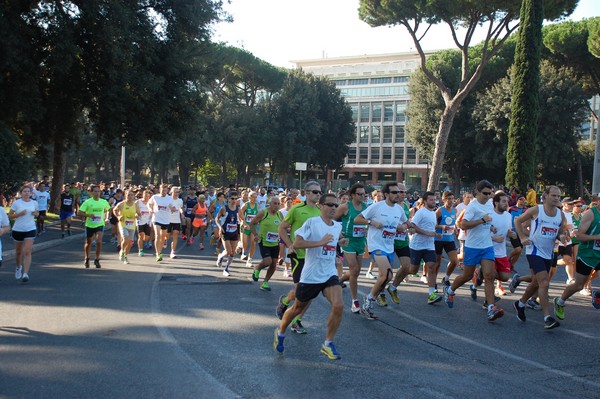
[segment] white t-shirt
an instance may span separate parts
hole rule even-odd
[[[259,213],[260,211],[265,209],[267,204],[267,198],[266,194],[265,196],[258,195],[256,201],[256,202],[258,205],[258,209]]]
[[[171,210],[170,213],[170,223],[181,223],[181,211],[183,208],[183,201],[181,198],[173,199],[171,196],[173,203],[174,207],[175,205],[175,210]]]
[[[170,224],[170,206],[173,205],[173,198],[168,195],[163,197],[159,194],[154,194],[151,198],[148,204],[150,209],[153,214],[152,220],[155,223],[166,225]]]
[[[35,218],[32,213],[39,210],[37,201],[31,199],[27,202],[21,199],[18,199],[11,204],[11,208],[15,213],[19,213],[25,210],[28,212],[24,215],[16,218],[13,227],[13,231],[24,232],[35,231],[36,227]]]
[[[491,239],[490,231],[491,223],[487,222],[476,226],[476,227],[467,230],[467,234],[464,247],[480,249],[493,247],[493,243]],[[479,203],[479,201],[473,200],[467,207],[463,220],[470,221],[479,221],[485,214],[492,216],[494,209],[492,204],[488,201],[484,204]]]
[[[437,218],[435,212],[424,207],[416,212],[412,219],[412,222],[421,229],[429,232],[433,232],[437,223]],[[417,233],[413,234],[408,247],[415,250],[435,250],[435,237]]]
[[[36,191],[32,198],[33,199],[37,201],[39,210],[46,211],[48,208],[48,204],[50,200],[50,193],[47,191]]]
[[[567,225],[572,225],[573,227],[573,216],[571,212],[567,212],[563,211],[563,215],[565,216],[566,224]],[[567,238],[567,241],[563,245],[562,242],[558,241],[558,245],[561,246],[571,245],[572,243],[570,236],[570,233],[573,231],[572,230],[568,231],[568,234],[565,234]]]
[[[148,206],[149,205],[144,203],[142,199],[138,199],[137,202],[140,212],[140,217],[137,222],[138,226],[142,226],[150,223],[150,211]]]
[[[0,206],[0,227],[5,227],[10,226],[9,218],[8,217],[6,212],[3,207]],[[2,260],[2,243],[0,239],[0,260]]]
[[[408,221],[403,208],[397,204],[389,206],[386,201],[380,201],[370,206],[361,213],[365,219],[380,222],[384,227],[380,229],[376,228],[372,225],[369,225],[367,236],[367,244],[369,252],[380,250],[387,253],[394,253],[394,240],[396,236],[397,226]]]
[[[342,227],[341,223],[334,221],[331,226],[327,225],[320,216],[307,219],[305,223],[295,232],[295,237],[299,236],[308,241],[320,241],[326,234],[330,234],[334,237],[330,242],[321,247],[311,248],[306,248],[305,262],[300,279],[300,283],[315,284],[323,283],[333,276],[337,276],[337,271],[335,263],[337,242],[341,233]]]
[[[494,253],[495,258],[503,258],[507,256],[506,245],[506,238],[508,230],[512,228],[512,216],[507,212],[503,212],[501,215],[494,211],[491,215],[492,216],[492,220],[491,224],[498,230],[495,234],[490,231],[492,237],[500,236],[504,237],[504,241],[500,242],[493,241]]]

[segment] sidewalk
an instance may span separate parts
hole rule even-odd
[[[56,222],[52,224],[46,224],[46,231],[35,239],[33,247],[33,252],[34,252],[55,246],[74,240],[79,240],[83,241],[84,228],[80,220],[76,218],[71,225],[71,237],[65,234],[65,238],[62,238],[60,227],[60,222]],[[5,234],[0,238],[2,241],[2,256],[4,261],[14,259],[16,254],[14,242],[9,234]]]

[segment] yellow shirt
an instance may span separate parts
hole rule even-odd
[[[537,194],[535,190],[533,189],[531,189],[527,192],[526,197],[526,201],[528,206],[535,206],[537,203]]]
[[[135,230],[136,212],[136,207],[135,203],[130,206],[125,202],[123,205],[121,212],[122,219],[119,222],[122,227],[129,230]]]

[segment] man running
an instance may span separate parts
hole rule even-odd
[[[525,290],[521,299],[514,302],[513,306],[517,312],[517,318],[521,321],[526,321],[525,308],[527,300],[537,291],[544,316],[544,329],[550,329],[560,326],[559,322],[550,315],[548,304],[549,272],[551,267],[555,242],[557,237],[563,241],[565,240],[564,232],[566,221],[559,208],[561,191],[557,186],[550,186],[542,193],[543,205],[535,205],[530,208],[522,215],[515,220],[515,227],[522,243],[526,248],[527,259],[533,275],[532,281]],[[525,229],[524,225],[529,225],[529,232]]]
[[[102,246],[103,231],[105,226],[105,222],[109,217],[111,208],[107,200],[100,198],[101,191],[100,187],[96,185],[91,185],[92,197],[85,201],[80,207],[78,213],[78,217],[85,218],[86,238],[84,246],[85,259],[84,264],[85,268],[89,268],[90,248],[94,239],[96,242],[96,256],[94,262],[95,268],[101,268],[100,261],[99,263]]]
[[[392,267],[394,251],[394,240],[398,232],[407,229],[407,218],[402,208],[398,204],[400,197],[400,189],[397,183],[387,183],[383,188],[384,200],[375,203],[363,211],[354,219],[354,223],[361,225],[369,225],[367,236],[367,245],[370,254],[379,271],[377,280],[369,293],[365,298],[360,313],[372,320],[378,319],[373,310],[373,304],[386,285],[393,277]]]
[[[37,186],[37,188],[33,194],[32,199],[36,200],[38,204],[39,211],[36,222],[37,234],[39,235],[45,232],[44,222],[46,217],[49,201],[50,203],[50,194],[47,190],[47,186],[44,182],[40,182]]]
[[[65,227],[69,237],[71,234],[71,221],[76,200],[74,196],[70,191],[70,184],[63,184],[63,191],[60,196],[61,200],[60,205],[60,212],[59,216],[61,229],[61,237],[64,238],[65,236]]]
[[[283,216],[279,210],[281,203],[279,197],[274,197],[266,209],[259,212],[251,221],[248,227],[252,235],[249,237],[258,243],[262,260],[258,265],[254,266],[252,277],[253,281],[258,282],[261,270],[268,266],[266,275],[263,282],[260,286],[260,290],[270,291],[271,289],[268,282],[276,270],[279,253],[279,241],[280,239],[278,230],[279,226],[283,220]],[[257,224],[259,227],[258,233],[256,229]]]
[[[279,328],[275,329],[273,347],[276,352],[283,353],[285,332],[290,323],[307,309],[311,301],[321,293],[331,303],[331,308],[327,322],[327,330],[325,340],[320,351],[331,360],[337,360],[342,357],[337,350],[333,341],[342,318],[343,312],[342,290],[335,265],[336,253],[336,246],[341,234],[341,224],[332,220],[339,202],[334,194],[325,194],[319,198],[320,210],[320,216],[310,218],[298,229],[294,231],[294,241],[290,248],[297,251],[305,249],[306,260],[296,289],[294,305],[283,315]],[[341,239],[339,243],[345,246],[347,239]],[[321,190],[313,190],[309,188],[307,193]],[[314,183],[311,187],[317,187]]]
[[[259,212],[259,206],[257,202],[257,193],[252,190],[249,194],[249,201],[244,203],[241,207],[239,217],[242,222],[243,229],[242,244],[242,251],[241,260],[246,260],[246,266],[251,267],[256,247],[255,245],[255,241],[251,239],[251,233],[250,224]]]
[[[164,183],[160,185],[160,193],[152,196],[148,203],[148,207],[150,210],[154,227],[155,239],[155,243],[156,261],[159,262],[163,261],[162,251],[165,243],[168,237],[168,233],[167,231],[170,226],[170,213],[176,210],[172,197],[168,195],[169,189],[168,184]]]
[[[450,191],[444,191],[442,198],[443,205],[436,210],[436,216],[438,224],[440,228],[436,230],[436,233],[441,234],[441,238],[436,238],[435,243],[436,261],[435,272],[436,277],[440,269],[443,251],[447,254],[449,261],[446,268],[446,272],[441,281],[443,286],[450,286],[450,277],[457,265],[457,250],[455,242],[455,226],[457,217],[457,213],[454,207],[454,194]]]

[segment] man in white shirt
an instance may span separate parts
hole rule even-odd
[[[154,227],[155,235],[155,241],[156,261],[159,262],[163,260],[162,254],[163,246],[168,237],[168,230],[170,226],[170,216],[171,212],[176,210],[172,197],[168,195],[169,189],[169,185],[164,183],[160,185],[160,194],[156,194],[152,196],[148,203]]]

